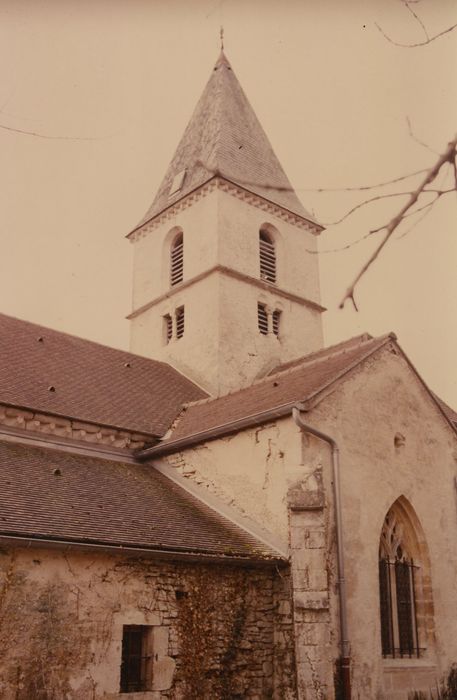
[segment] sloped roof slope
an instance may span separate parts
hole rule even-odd
[[[457,429],[457,412],[453,409],[439,397],[435,394],[433,394],[435,398],[442,410],[448,418],[455,426]]]
[[[165,433],[185,402],[201,399],[206,396],[205,392],[166,363],[152,360],[4,315],[0,313],[0,402],[91,422],[159,436]]]
[[[153,202],[137,228],[189,193],[209,180],[217,174],[246,189],[265,198],[314,223],[314,219],[304,208],[291,185],[227,58],[222,52],[184,133]],[[184,171],[185,177],[181,189],[170,197],[170,190],[173,179]]]
[[[87,544],[142,548],[170,552],[253,559],[280,558],[278,553],[205,505],[152,467],[73,455],[58,451],[0,442],[0,535],[7,537],[21,537]]]
[[[265,378],[248,387],[218,398],[199,401],[185,407],[168,442],[171,442],[267,411],[310,399],[392,339],[390,335],[374,339],[369,336],[360,336],[344,343],[322,350],[278,368]],[[161,445],[167,444],[165,440]]]

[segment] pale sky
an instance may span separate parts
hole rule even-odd
[[[0,0],[0,110],[2,246],[0,285],[1,312],[118,347],[128,348],[128,322],[123,319],[131,309],[131,245],[123,238],[147,210],[218,55],[220,25],[224,24],[226,53],[300,198],[321,222],[332,221],[363,198],[360,194],[314,193],[315,188],[337,188],[373,184],[431,166],[438,157],[410,136],[407,118],[416,137],[441,153],[457,129],[456,31],[422,48],[406,49],[394,46],[381,35],[375,23],[398,42],[421,42],[424,32],[400,0],[288,0],[91,0]],[[338,300],[372,249],[373,239],[342,252],[320,254],[326,345],[365,331],[378,335],[392,330],[429,387],[457,409],[457,275],[456,196],[452,193],[403,238],[392,241],[362,281],[356,295],[360,310],[337,310]],[[320,238],[321,252],[342,246],[389,220],[405,200],[399,197],[373,205],[340,226],[330,227]],[[445,0],[420,0],[413,5],[432,35],[457,22],[457,3]],[[403,184],[400,191],[417,185],[417,178]],[[36,132],[40,137],[14,132],[5,128]]]

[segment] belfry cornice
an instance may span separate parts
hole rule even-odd
[[[172,219],[179,213],[195,203],[210,193],[217,189],[225,192],[240,200],[248,203],[256,208],[266,212],[275,217],[301,228],[309,231],[315,235],[319,235],[324,228],[256,194],[225,178],[214,176],[212,178],[161,212],[139,226],[126,236],[132,241],[137,241],[168,220]]]

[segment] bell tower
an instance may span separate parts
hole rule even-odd
[[[248,385],[277,365],[321,348],[323,343],[317,255],[308,252],[316,249],[316,237],[322,229],[300,202],[282,168],[225,55],[222,51],[176,151],[153,203],[140,223],[128,236],[134,246],[133,310],[129,317],[131,324],[131,351],[167,362],[215,396]]]

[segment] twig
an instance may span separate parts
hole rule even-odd
[[[387,40],[394,45],[399,47],[408,48],[413,48],[427,45],[444,35],[453,31],[457,27],[457,23],[440,32],[435,35],[430,37],[424,41],[410,44],[406,44],[397,42],[387,35],[383,29],[376,23],[374,24],[384,37]]]
[[[397,237],[396,240],[399,240],[403,238],[413,230],[420,222],[424,220],[427,215],[432,211],[432,207],[435,202],[430,202],[429,204],[414,212],[416,214],[422,211],[422,215],[415,220],[406,230],[402,232],[402,234]]]
[[[418,15],[417,14],[410,5],[410,4],[409,0],[402,0],[407,9],[412,15],[420,25],[422,28],[426,38],[426,40],[430,41],[430,37],[427,30],[425,25]]]
[[[438,152],[430,147],[429,145],[422,141],[413,133],[410,120],[408,116],[406,118],[409,134],[412,139],[417,143],[435,155],[439,155],[439,152]]]
[[[74,136],[76,137],[61,135],[48,135],[33,131],[25,130],[0,124],[0,129],[25,135],[50,140],[60,140],[83,141],[93,141],[100,140],[105,138],[109,138],[109,136],[93,137],[82,137]]]
[[[317,255],[334,253],[338,253],[351,248],[367,239],[372,235],[378,232],[383,229],[379,229],[375,230],[371,230],[359,238],[352,241],[340,247],[335,248],[331,249],[321,250],[316,250],[306,249],[306,252],[312,254]]]
[[[405,215],[417,201],[421,193],[425,190],[426,186],[434,181],[442,167],[446,163],[454,163],[457,143],[457,136],[449,143],[445,152],[441,155],[414,192],[412,192],[408,200],[395,217],[386,225],[382,227],[386,232],[384,238],[363,266],[347,290],[338,308],[343,308],[347,300],[351,300],[356,310],[357,310],[354,297],[355,288],[359,281],[377,258],[384,247],[403,219]]]
[[[325,226],[331,226],[336,225],[342,222],[346,219],[353,213],[359,209],[367,205],[376,201],[381,200],[388,198],[400,196],[406,196],[411,194],[411,191],[405,191],[407,192],[402,192],[385,194],[374,196],[363,201],[354,206],[349,210],[340,218],[334,221],[328,222],[320,222]]]
[[[313,192],[321,193],[330,192],[341,192],[364,191],[375,189],[397,183],[413,177],[427,172],[426,168],[415,171],[408,174],[375,184],[335,188],[294,188],[291,186],[285,186],[273,185],[269,183],[236,178],[218,169],[211,168],[201,160],[197,160],[195,164],[202,167],[211,174],[236,183],[241,185],[258,187],[265,190],[288,191]]]

